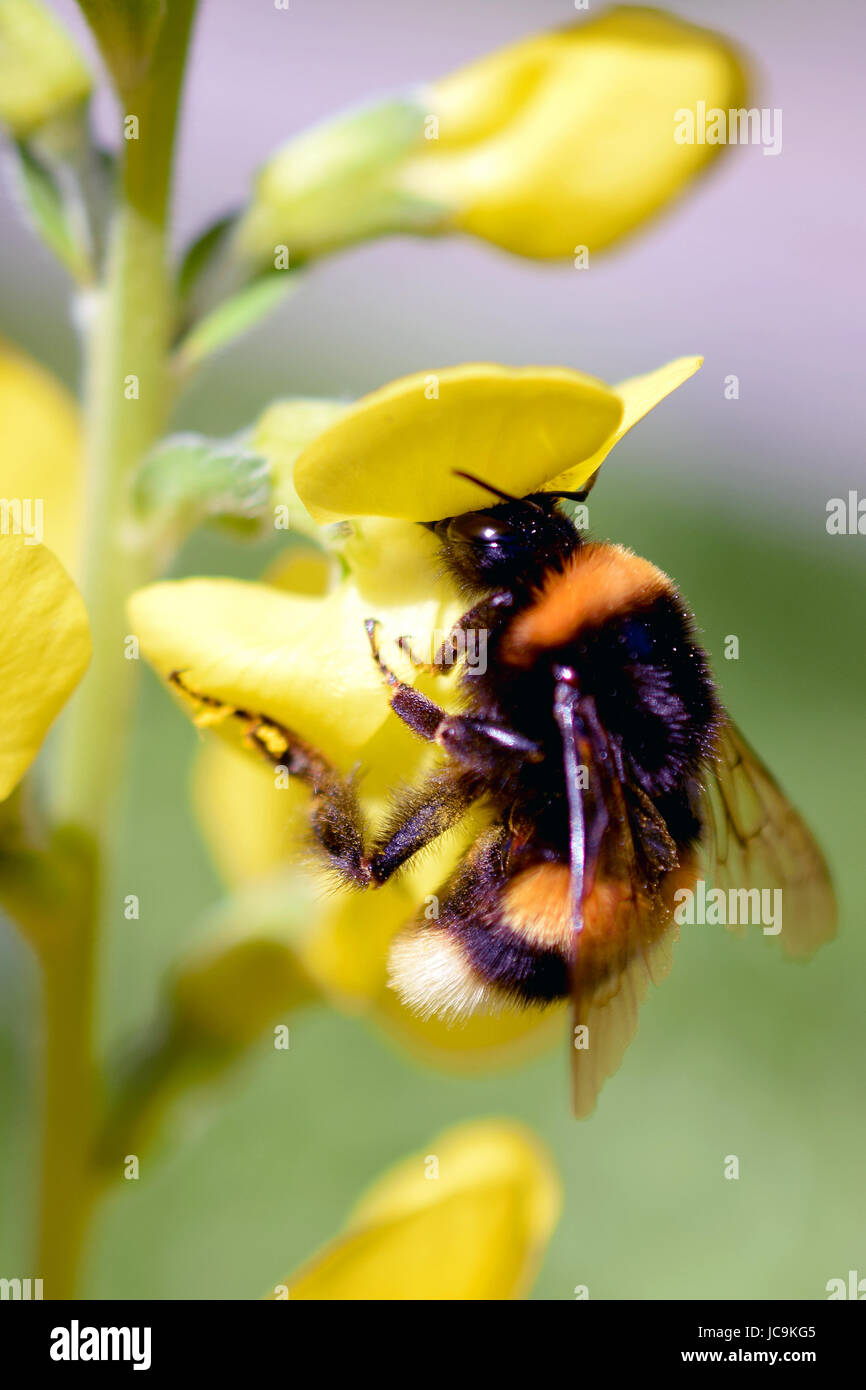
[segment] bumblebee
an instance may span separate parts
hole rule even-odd
[[[723,889],[782,888],[784,904],[783,946],[791,956],[810,954],[834,930],[834,905],[825,862],[811,834],[722,708],[690,612],[668,576],[621,545],[591,541],[577,529],[562,505],[587,493],[540,492],[518,499],[468,474],[460,475],[490,493],[490,507],[427,524],[438,540],[443,565],[468,606],[430,665],[444,679],[457,670],[460,713],[450,713],[395,674],[382,655],[380,625],[372,617],[365,626],[394,716],[444,755],[418,787],[397,792],[388,822],[373,835],[365,824],[354,779],[344,779],[318,752],[286,730],[238,710],[261,753],[310,786],[312,838],[342,881],[362,888],[378,886],[481,803],[488,813],[485,827],[437,895],[438,917],[411,922],[391,945],[390,983],[410,1010],[455,1020],[516,1005],[539,1010],[572,1000],[574,1107],[579,1116],[591,1112],[603,1081],[617,1068],[637,1026],[637,1010],[649,983],[665,976],[678,929],[674,904],[705,874]],[[456,661],[471,630],[486,633],[487,667],[470,669]]]

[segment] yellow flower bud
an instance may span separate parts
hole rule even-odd
[[[591,255],[626,235],[669,202],[719,151],[720,146],[675,143],[675,113],[704,99],[708,107],[740,107],[744,98],[745,80],[740,56],[728,42],[712,32],[648,8],[617,8],[585,23],[521,41],[464,68],[432,88],[430,138],[403,171],[401,186],[406,192],[451,209],[450,224],[527,257],[572,258],[582,247]]]
[[[75,45],[50,12],[35,0],[0,0],[0,118],[17,138],[26,137],[50,118],[86,99],[91,87],[91,77]]]
[[[262,264],[284,243],[296,263],[370,237],[396,232],[429,234],[458,231],[474,234],[523,256],[548,259],[589,257],[630,233],[672,200],[720,151],[720,145],[676,141],[677,113],[704,101],[706,108],[740,108],[747,83],[739,52],[719,35],[653,9],[622,7],[571,27],[530,37],[493,53],[418,92],[342,116],[296,138],[272,157],[259,175],[254,199],[238,230],[241,255]]]
[[[291,1300],[509,1300],[526,1296],[561,1210],[561,1184],[549,1155],[528,1130],[508,1120],[488,1120],[457,1126],[427,1143],[427,1150],[404,1160],[381,1177],[356,1207],[345,1231],[284,1285]]]

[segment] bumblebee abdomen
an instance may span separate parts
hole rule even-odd
[[[495,854],[482,854],[465,868],[443,906],[440,921],[415,924],[397,938],[391,953],[391,983],[408,1006],[426,1013],[458,1019],[480,1011],[494,1011],[509,1004],[544,1006],[569,997],[574,934],[569,869],[564,863],[546,862],[520,870],[510,878],[495,882]]]
[[[477,1012],[495,1012],[510,1005],[545,1007],[570,997],[575,970],[584,982],[598,982],[621,967],[625,943],[617,934],[619,908],[632,892],[630,884],[599,879],[586,896],[579,928],[575,920],[569,867],[563,862],[545,861],[521,869],[500,883],[492,904],[487,881],[491,861],[484,854],[460,874],[455,892],[446,899],[440,921],[414,923],[396,939],[390,955],[391,983],[407,1006],[428,1016],[436,1014],[456,1021]]]

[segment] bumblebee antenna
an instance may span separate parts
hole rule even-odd
[[[479,486],[500,499],[507,502],[524,503],[538,510],[542,510],[537,504],[524,498],[520,498],[501,489],[477,477],[477,476],[461,470],[453,470],[453,475]]]

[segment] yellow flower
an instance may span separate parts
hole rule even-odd
[[[90,635],[83,601],[59,559],[43,541],[47,541],[66,559],[71,548],[70,518],[79,480],[79,443],[77,419],[66,395],[43,370],[3,345],[0,349],[0,430],[4,442],[0,467],[0,586],[4,615],[0,641],[0,798],[7,797],[34,759],[53,720],[81,678],[90,658]]]
[[[561,1210],[561,1186],[550,1157],[531,1133],[511,1122],[491,1120],[458,1126],[433,1140],[426,1151],[407,1159],[383,1176],[362,1198],[341,1235],[275,1291],[272,1297],[294,1300],[513,1300],[526,1296]]]
[[[730,44],[712,32],[650,8],[615,8],[585,23],[519,42],[457,72],[433,88],[432,108],[438,118],[438,134],[403,172],[404,188],[454,209],[452,224],[522,255],[543,258],[572,257],[579,246],[597,253],[640,225],[676,196],[719,151],[719,146],[675,144],[675,112],[705,100],[707,107],[740,107],[746,94],[741,59]]]
[[[2,454],[0,458],[0,493],[4,497],[42,499],[44,541],[72,574],[77,573],[82,483],[82,453],[80,417],[73,397],[42,367],[8,344],[0,342],[0,420],[2,424]]]
[[[17,138],[28,136],[50,118],[83,102],[88,96],[91,85],[90,75],[74,44],[49,10],[36,0],[0,0],[0,118]]]
[[[3,596],[4,618],[0,643],[0,798],[7,797],[34,759],[49,728],[83,674],[90,657],[89,629],[83,601],[56,557],[43,545],[28,546],[24,536],[0,535],[0,590]]]
[[[459,1067],[506,1060],[530,1046],[544,1047],[562,1028],[562,1011],[508,1011],[451,1028],[440,1019],[423,1020],[406,1010],[386,986],[386,958],[391,939],[437,889],[479,829],[471,819],[398,879],[369,894],[333,893],[309,867],[293,869],[308,815],[308,792],[295,784],[284,785],[250,748],[246,732],[260,716],[285,726],[322,750],[343,773],[360,766],[362,800],[373,824],[379,822],[393,788],[417,779],[435,755],[391,714],[370,656],[363,622],[377,616],[392,643],[388,656],[402,676],[447,705],[457,692],[413,670],[393,643],[403,633],[430,642],[432,632],[444,633],[463,609],[459,599],[440,577],[435,539],[405,515],[424,520],[472,506],[480,493],[452,474],[464,461],[506,490],[584,484],[624,432],[700,367],[700,358],[685,358],[614,388],[564,368],[517,370],[488,365],[442,370],[437,400],[423,389],[431,374],[405,378],[346,408],[296,457],[295,478],[300,495],[318,516],[360,516],[342,544],[343,579],[326,560],[295,549],[265,584],[198,578],[152,585],[134,595],[129,613],[143,653],[163,677],[182,672],[172,691],[200,727],[220,736],[202,751],[194,795],[208,843],[230,886],[243,891],[270,880],[286,905],[283,939],[321,992],[343,1008],[363,1011],[431,1061]],[[279,410],[268,411],[272,449],[279,450]],[[304,594],[296,591],[296,558],[303,561]],[[286,404],[290,444],[295,438],[293,416]]]
[[[658,11],[624,6],[569,27],[521,39],[412,94],[345,115],[296,138],[272,157],[259,175],[255,195],[238,233],[241,250],[254,261],[271,261],[276,245],[287,244],[296,263],[365,238],[395,232],[469,232],[525,257],[572,259],[581,248],[596,254],[637,228],[671,201],[720,153],[720,145],[675,142],[676,112],[704,101],[706,108],[737,109],[744,103],[746,83],[740,55],[722,36]]]
[[[308,511],[320,522],[368,515],[426,522],[482,507],[491,500],[482,488],[455,475],[462,468],[518,497],[550,486],[577,490],[590,478],[616,442],[638,419],[698,369],[700,358],[680,358],[657,371],[614,387],[569,369],[542,367],[512,368],[489,364],[471,364],[405,377],[362,399],[302,451],[295,465],[295,486]]]

